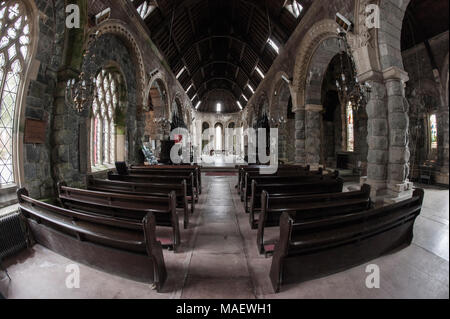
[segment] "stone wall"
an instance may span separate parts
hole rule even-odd
[[[137,105],[137,71],[130,51],[121,38],[113,34],[103,34],[89,47],[89,54],[84,61],[82,69],[88,77],[94,76],[103,68],[113,67],[117,71],[121,73],[125,82],[126,92],[126,100],[121,107],[120,113],[125,115],[124,123],[126,127],[126,152],[128,156],[127,160],[133,163],[138,161],[140,140],[142,136],[138,134],[136,121]],[[53,144],[54,148],[52,160],[54,164],[54,174],[55,180],[83,184],[85,175],[89,170],[89,152],[82,152],[81,149],[89,149],[88,139],[91,108],[85,109],[81,114],[71,108],[61,98],[55,111],[53,127]],[[116,123],[122,120],[116,119]]]
[[[126,82],[127,98],[125,109],[127,160],[131,163],[142,163],[140,148],[146,125],[143,107],[146,103],[146,91],[155,78],[161,78],[167,91],[167,99],[170,105],[176,95],[181,102],[183,113],[188,112],[192,104],[161,54],[151,40],[147,29],[131,3],[127,1],[114,2],[110,18],[99,25],[89,28],[83,17],[80,32],[68,35],[68,31],[65,27],[65,0],[50,1],[44,0],[35,0],[39,13],[39,36],[36,60],[39,66],[36,79],[32,79],[26,94],[26,117],[47,121],[47,134],[46,143],[42,145],[24,145],[24,186],[28,188],[32,197],[41,198],[54,196],[56,182],[64,181],[73,186],[84,186],[85,177],[89,170],[89,109],[79,114],[65,103],[64,91],[67,79],[76,76],[77,69],[81,70],[83,47],[83,38],[92,31],[101,30],[101,35],[98,40],[98,50],[92,62],[94,66],[89,72],[96,72],[104,65],[113,62],[120,69]],[[85,4],[90,5],[90,1],[78,0],[83,12]],[[90,63],[83,62],[84,68]]]
[[[434,73],[429,55],[423,43],[402,52],[404,68],[408,72],[409,80],[407,83],[406,94],[409,104],[409,113],[411,125],[411,138],[410,142],[411,154],[412,178],[418,178],[418,166],[427,161],[435,161],[436,165],[435,180],[440,183],[448,184],[448,172],[449,150],[448,129],[449,125],[448,118],[448,93],[446,85],[446,79],[448,75],[449,33],[448,31],[429,40],[430,48],[438,68]],[[438,148],[437,153],[430,151],[428,117],[432,114],[436,114],[438,121]]]
[[[24,170],[24,182],[23,186],[27,188],[33,197],[44,198],[51,196],[53,193],[53,181],[51,173],[52,168],[51,157],[51,131],[53,120],[54,99],[57,80],[57,71],[61,64],[64,42],[64,0],[46,1],[48,0],[36,0],[35,3],[40,15],[38,41],[35,59],[39,63],[39,68],[36,79],[31,79],[29,86],[26,90],[25,109],[25,118],[43,120],[47,122],[47,132],[45,144],[24,144],[23,150],[24,158],[23,168]]]

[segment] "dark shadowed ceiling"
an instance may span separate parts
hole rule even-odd
[[[284,6],[286,0],[158,0],[151,2],[157,6],[144,20],[149,29],[152,39],[164,55],[176,76],[184,67],[187,67],[178,79],[186,91],[192,85],[188,93],[194,106],[201,100],[199,111],[208,112],[216,112],[214,99],[219,99],[225,90],[235,99],[234,103],[225,103],[223,112],[239,111],[236,100],[245,108],[246,102],[242,94],[249,98],[253,95],[247,86],[249,82],[255,91],[262,79],[255,70],[256,65],[264,74],[268,71],[277,55],[275,51],[267,42],[270,36],[281,48],[285,44],[313,0],[302,0],[298,1],[304,8],[300,17],[296,19]],[[144,0],[133,0],[134,5],[137,9]]]
[[[403,23],[402,32],[402,50],[408,49],[448,30],[449,30],[449,0],[412,0],[408,6]]]

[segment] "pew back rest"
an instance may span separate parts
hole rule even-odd
[[[299,219],[298,214],[292,214],[284,213],[280,222],[280,234],[285,231],[288,237],[288,249],[289,255],[303,253],[312,249],[326,246],[331,244],[336,245],[348,243],[375,235],[414,220],[420,213],[422,206],[424,195],[423,189],[416,189],[412,198],[398,203],[372,209],[362,212],[355,212],[343,215],[332,216],[328,218],[306,221]]]
[[[92,176],[88,176],[88,189],[91,190],[103,192],[114,192],[126,194],[137,195],[167,196],[168,193],[175,191],[177,197],[180,196],[184,196],[186,193],[186,181],[182,180],[180,184],[154,183],[139,183],[116,181],[109,180],[103,179],[97,179]]]
[[[168,226],[175,223],[176,213],[176,197],[175,192],[168,193],[165,197],[161,196],[144,196],[101,192],[78,189],[68,187],[63,183],[58,183],[58,194],[60,200],[64,206],[73,210],[79,210],[85,212],[89,212],[100,215],[106,215],[128,220],[141,220],[147,213],[151,212],[156,214],[157,224],[164,223]]]
[[[325,218],[336,215],[345,214],[367,210],[372,207],[372,203],[370,197],[371,186],[366,184],[362,186],[360,191],[348,192],[310,193],[312,194],[291,195],[275,193],[270,195],[267,191],[263,191],[261,198],[263,226],[271,225],[275,226],[279,225],[279,219],[281,214],[285,212],[295,213],[298,221],[303,220]]]
[[[193,175],[191,172],[189,175],[181,176],[172,176],[150,175],[120,175],[109,171],[108,175],[108,179],[113,181],[117,181],[137,183],[148,183],[155,184],[153,183],[162,184],[181,184],[184,180],[186,184],[187,192],[188,196],[192,196],[194,193],[194,188]]]
[[[119,249],[129,250],[135,252],[148,253],[152,245],[156,244],[155,225],[155,218],[152,212],[148,212],[141,220],[131,221],[122,220],[110,217],[80,212],[52,205],[30,198],[27,191],[24,189],[18,190],[19,208],[26,218],[30,218],[67,235],[95,243]],[[150,247],[146,247],[148,243]]]
[[[298,189],[305,185],[304,190],[299,190],[298,192],[314,193],[321,189],[323,189],[322,193],[331,192],[324,189],[327,187],[338,188],[341,183],[342,179],[338,178],[333,175],[303,175],[280,176],[253,176],[248,178],[245,192],[247,196],[252,196],[253,194],[260,195],[262,190],[265,189],[270,193],[276,192],[277,188],[281,193],[290,192],[289,189],[292,189],[292,185],[297,185]],[[308,192],[307,185],[310,185],[315,188]]]

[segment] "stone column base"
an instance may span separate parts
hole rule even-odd
[[[435,180],[437,184],[447,185],[448,187],[449,183],[449,175],[448,171],[447,173],[442,172],[438,172],[435,177]]]
[[[404,200],[411,198],[413,194],[413,183],[408,181],[408,182],[403,183],[399,184],[392,184],[388,185],[387,195],[384,201],[387,204],[397,203]]]

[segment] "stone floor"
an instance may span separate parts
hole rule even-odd
[[[178,254],[165,250],[164,255],[169,277],[162,293],[152,291],[149,285],[131,281],[80,265],[80,289],[68,289],[65,284],[67,276],[66,266],[74,263],[38,245],[15,258],[5,262],[11,281],[2,274],[0,285],[0,292],[8,298],[224,298],[387,298],[449,298],[449,190],[428,187],[422,213],[416,222],[414,242],[411,246],[395,254],[380,258],[371,262],[381,268],[381,289],[366,289],[366,264],[337,274],[304,283],[284,286],[281,293],[273,294],[268,275],[272,259],[259,255],[256,247],[255,232],[250,229],[247,216],[235,190],[236,177],[204,176],[204,192],[197,206],[197,212],[189,229],[182,232],[182,249]]]

